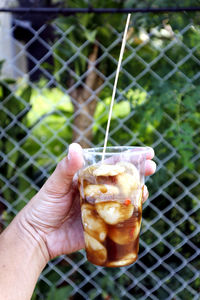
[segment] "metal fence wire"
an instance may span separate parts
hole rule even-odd
[[[200,30],[197,20],[199,14],[194,12],[188,15],[184,13],[158,14],[133,14],[128,34],[127,43],[121,70],[109,137],[109,145],[150,145],[156,150],[157,173],[147,180],[150,196],[149,200],[144,205],[139,257],[138,261],[130,266],[113,269],[98,267],[87,262],[84,250],[67,256],[61,256],[49,262],[41,275],[32,299],[188,299],[199,299],[200,285],[199,269],[200,219],[200,149],[199,145],[200,105]],[[39,189],[62,156],[66,154],[69,143],[73,140],[90,147],[103,145],[109,106],[126,14],[82,14],[66,16],[60,14],[51,18],[46,14],[12,14],[0,12],[0,46],[1,68],[0,93],[1,138],[0,145],[0,230],[2,230]]]

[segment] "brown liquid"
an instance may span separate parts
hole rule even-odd
[[[85,235],[85,240],[87,256],[88,260],[94,264],[107,267],[118,267],[128,265],[136,261],[138,255],[139,245],[139,234],[142,214],[141,201],[141,197],[142,193],[141,189],[137,189],[137,196],[133,196],[128,198],[121,194],[108,194],[107,191],[107,185],[117,186],[116,176],[99,176],[99,178],[89,177],[91,178],[79,178],[79,187],[81,198],[82,219]],[[88,195],[84,193],[89,185],[90,189],[93,184],[97,189],[95,197],[92,192]],[[101,188],[102,183],[106,185],[106,187]]]

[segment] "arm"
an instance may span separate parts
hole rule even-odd
[[[43,241],[30,225],[30,227],[26,223],[26,229],[23,223],[23,217],[20,213],[0,236],[0,298],[6,300],[11,300],[15,299],[17,300],[30,299],[34,289],[34,287],[41,272],[47,263],[49,256],[45,245]]]

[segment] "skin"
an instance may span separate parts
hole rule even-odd
[[[25,300],[30,299],[39,276],[48,261],[62,254],[68,254],[84,248],[83,232],[80,214],[79,193],[77,187],[77,181],[73,179],[75,174],[83,165],[82,148],[76,143],[70,145],[67,158],[66,156],[57,166],[55,170],[40,190],[18,214],[7,228],[3,232],[0,236],[0,283],[1,299],[8,300]],[[153,149],[150,149],[147,157],[145,175],[148,176],[155,172],[156,166],[152,159],[154,155]],[[148,197],[148,191],[145,185],[143,196],[143,203]]]

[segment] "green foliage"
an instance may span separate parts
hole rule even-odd
[[[111,280],[111,278],[108,274],[107,276],[100,277],[99,276],[98,281],[102,289],[102,293],[101,296],[98,297],[98,299],[107,299],[120,300],[120,296],[117,295],[121,292],[120,291],[115,281]],[[94,289],[89,292],[89,299],[94,300],[92,299],[97,299],[96,294],[96,290]]]
[[[175,84],[163,83],[161,85],[154,89],[154,92],[148,100],[141,108],[143,115],[141,121],[141,135],[144,135],[147,128],[151,126],[161,132],[165,132],[165,140],[175,147],[180,157],[180,163],[188,167],[192,167],[191,158],[195,155],[194,142],[194,132],[198,129],[200,120],[200,115],[197,110],[199,99],[199,95],[200,91],[199,87],[191,86],[186,87],[182,93],[180,87]],[[165,118],[166,114],[171,118]]]
[[[54,62],[55,67],[54,72],[57,80],[65,87],[69,84],[68,79],[76,81],[87,69],[87,58],[92,51],[93,47],[96,42],[102,43],[105,47],[109,47],[116,38],[116,34],[110,30],[110,25],[117,29],[119,32],[123,30],[125,20],[125,16],[120,16],[116,14],[111,18],[107,15],[97,15],[90,13],[92,14],[77,14],[76,16],[60,17],[55,20],[55,23],[61,31],[64,37],[58,42],[54,48]],[[107,74],[117,67],[112,65],[109,59],[105,58],[99,65],[98,67],[103,73]],[[93,1],[92,6],[97,7],[101,6],[108,7],[114,7],[118,8],[122,6],[122,3],[114,1]],[[76,0],[78,1],[67,1],[67,7],[88,7],[88,1]],[[58,72],[62,67],[63,63],[71,57],[76,58],[69,64],[69,68],[62,69],[62,72]],[[111,52],[118,57],[120,44]],[[81,50],[77,54],[77,48],[78,46]],[[99,49],[99,55],[101,55],[101,49]],[[75,73],[70,72],[71,68]],[[58,35],[58,40],[61,35]]]
[[[62,300],[66,299],[65,300],[69,299],[69,297],[73,289],[71,286],[69,286],[65,287],[57,288],[57,289],[54,287],[51,288],[47,296],[46,300]]]
[[[0,189],[2,192],[2,196],[10,203],[16,200],[16,194],[14,190],[19,188],[19,184],[23,182],[23,179],[20,175],[16,176],[16,169],[22,167],[26,162],[24,156],[21,151],[17,146],[17,143],[22,140],[26,139],[27,133],[25,129],[27,125],[26,119],[28,111],[30,110],[29,102],[31,93],[31,90],[29,86],[22,89],[20,93],[17,96],[10,85],[16,82],[12,79],[1,79],[0,82],[0,120],[1,128],[3,135],[0,141],[0,152],[7,156],[9,163],[5,161],[1,166],[1,175],[9,181],[13,185],[14,189],[5,188],[5,185],[3,181],[0,181]],[[11,219],[11,215],[7,215],[6,213],[2,212],[5,222],[10,221]],[[20,203],[16,209],[19,209],[25,204],[24,199],[21,199]],[[4,62],[0,62],[0,66],[1,68]]]
[[[42,143],[44,146],[43,150],[40,154],[35,160],[39,165],[45,165],[47,166],[53,163],[52,158],[53,155],[57,161],[61,153],[66,152],[67,144],[71,141],[72,137],[72,131],[70,125],[72,121],[73,107],[70,100],[69,96],[64,94],[62,91],[57,88],[53,88],[49,89],[43,89],[42,92],[34,91],[32,93],[31,100],[30,98],[31,109],[27,116],[27,125],[31,130],[32,136],[27,137],[26,141],[24,144],[23,148],[28,154],[34,155],[40,148]],[[33,135],[36,139],[34,141],[32,138]],[[55,137],[54,132],[57,132]]]
[[[181,233],[192,235],[195,229],[194,223],[189,220],[179,221],[184,217],[179,208],[183,209],[185,213],[194,211],[190,217],[197,225],[199,221],[199,210],[195,211],[200,197],[199,187],[192,186],[200,169],[199,161],[194,159],[199,152],[200,96],[199,77],[194,75],[199,74],[199,65],[193,57],[200,59],[199,13],[193,15],[193,26],[182,34],[178,34],[188,24],[191,14],[137,14],[133,16],[131,26],[133,30],[124,55],[123,68],[133,77],[126,76],[126,72],[121,72],[118,86],[120,90],[114,106],[111,123],[109,144],[113,145],[113,140],[122,145],[133,145],[137,144],[154,146],[157,162],[165,162],[148,183],[150,195],[162,191],[151,201],[164,217],[151,226],[160,236],[169,231],[172,225],[177,224],[175,232],[170,232],[164,238],[177,252],[186,258],[192,257],[193,249],[183,242]],[[38,186],[43,182],[36,181],[41,168],[50,169],[67,150],[67,146],[72,140],[73,109],[69,96],[63,93],[60,88],[43,88],[40,93],[27,87],[22,88],[14,94],[10,85],[13,81],[8,79],[0,81],[0,104],[3,103],[4,110],[0,111],[0,119],[6,134],[0,142],[0,149],[8,158],[11,164],[4,164],[2,175],[11,180],[16,172],[16,167],[29,166],[23,173]],[[108,77],[117,69],[109,55],[118,60],[120,43],[108,48],[116,39],[116,33],[111,30],[110,25],[118,32],[122,32],[126,16],[112,15],[79,14],[75,16],[59,17],[54,22],[62,32],[62,40],[60,35],[56,36],[56,42],[53,48],[54,62],[53,71],[58,84],[67,89],[69,79],[75,81],[86,71],[88,57],[96,41],[102,44],[109,53],[96,67],[108,78],[106,85],[98,96],[103,101],[99,102],[95,111],[92,142],[96,145],[103,145],[104,135],[100,128],[106,129],[108,112],[112,91],[108,83],[113,83],[113,77]],[[130,279],[124,275],[116,282],[111,280],[117,271],[107,270],[107,276],[96,276],[95,280],[103,290],[97,299],[120,299],[119,284],[126,288],[130,283]],[[72,289],[68,286],[50,288],[40,281],[37,289],[49,299],[69,299]],[[146,7],[146,1],[105,1],[90,1],[93,7]],[[170,275],[165,266],[159,265],[152,273],[170,288],[180,288],[180,280]],[[34,191],[19,173],[16,182],[10,181],[19,192],[29,199]],[[16,208],[18,211],[24,204],[24,199],[9,189],[4,190],[4,198],[12,204],[16,198],[20,200]],[[142,239],[149,245],[157,241],[157,236],[143,225]],[[169,248],[161,241],[152,248],[158,256],[163,257],[169,253]],[[157,214],[152,208],[144,206],[143,217],[148,225]],[[187,282],[195,275],[187,265],[178,273]],[[88,7],[88,1],[80,0],[66,1],[67,7]],[[175,255],[171,255],[165,263],[173,269],[182,264]],[[174,1],[150,1],[149,6],[157,7],[174,6]],[[141,258],[141,262],[148,267],[156,263],[156,259],[148,253]],[[136,278],[145,273],[144,269],[136,264],[128,270]],[[157,284],[150,276],[146,276],[141,283],[150,290]],[[159,300],[170,297],[161,286],[154,294]],[[89,299],[96,299],[96,291],[91,285],[85,288]],[[56,286],[58,278],[55,271],[44,275]],[[142,299],[143,294],[140,288],[136,286],[130,291],[138,299]],[[193,295],[181,290],[178,296],[182,299],[192,300]],[[94,267],[88,263],[81,268],[89,274],[94,271]],[[190,189],[195,197],[184,195],[183,184]],[[199,286],[199,279],[191,281],[192,288],[198,292]],[[81,282],[82,276],[77,272],[73,279],[76,284]],[[200,238],[196,234],[192,239],[192,243],[198,247]],[[166,24],[170,26],[176,37],[167,35]],[[34,167],[27,161],[24,154],[31,156],[34,160]],[[181,5],[197,5],[198,1],[185,1]],[[56,265],[64,272],[69,271],[69,266]],[[9,222],[11,218],[10,214],[3,212],[3,218]],[[190,263],[199,270],[199,261],[194,260]],[[19,122],[31,131],[28,137]],[[73,57],[74,59],[63,68],[63,64]],[[191,56],[188,60],[183,61],[190,51]],[[17,116],[16,120],[12,119],[9,112]],[[40,299],[35,291],[33,300]],[[20,150],[16,150],[16,145],[20,140]],[[100,47],[98,57],[104,53]],[[133,84],[133,78],[137,77],[137,84]],[[14,130],[8,126],[15,122]],[[146,34],[146,40],[142,40],[142,34]],[[78,260],[78,252],[72,259]],[[77,299],[78,294],[70,298]],[[141,245],[140,252],[145,250]],[[135,56],[129,56],[135,51]],[[145,68],[149,65],[149,71]],[[77,47],[81,49],[78,53]],[[170,223],[166,222],[166,217]]]
[[[66,300],[70,299],[70,296],[73,289],[71,286],[66,286],[57,288],[54,286],[52,286],[49,290],[45,296],[45,299],[48,300]],[[37,288],[36,288],[32,296],[31,300],[36,300],[37,298]]]

